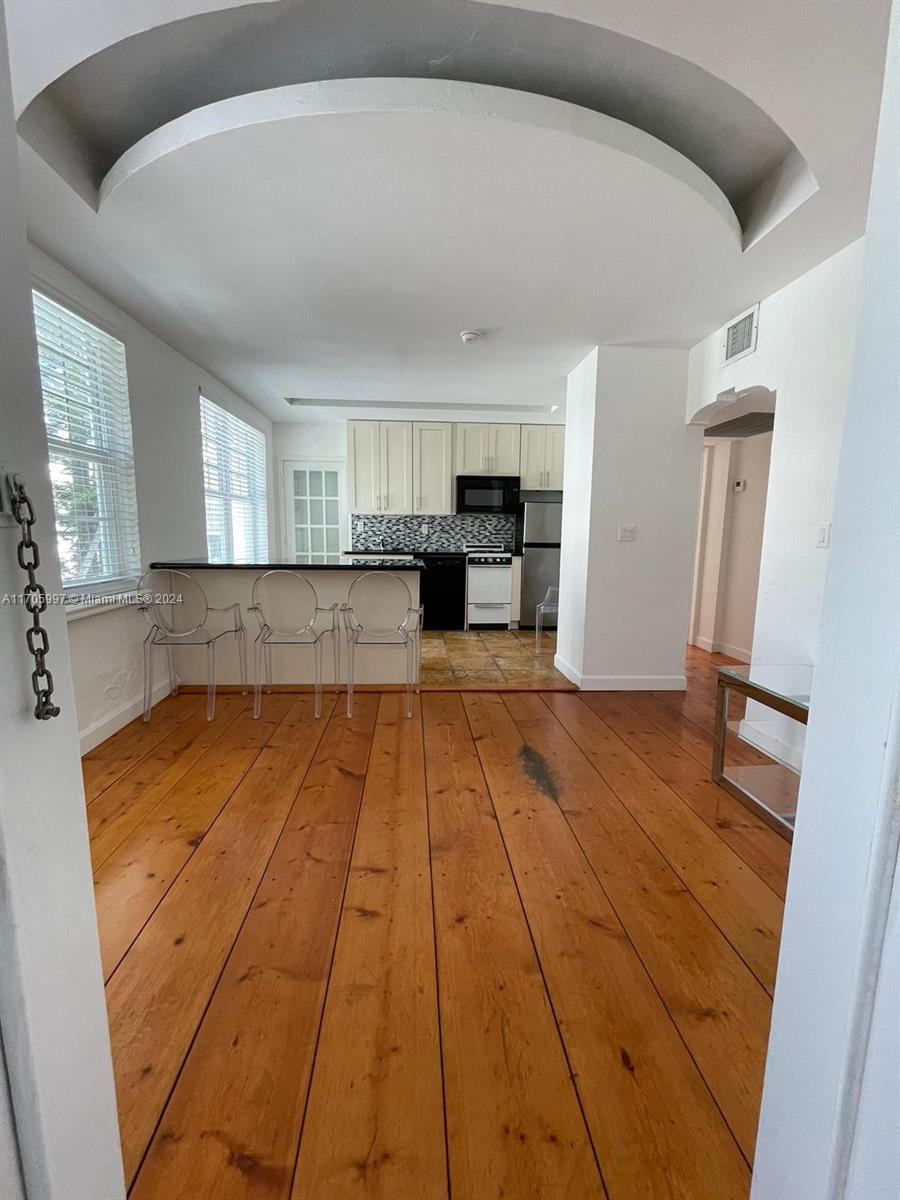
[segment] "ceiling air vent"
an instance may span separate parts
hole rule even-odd
[[[725,327],[723,338],[723,365],[735,361],[755,351],[757,343],[759,304],[739,316]]]

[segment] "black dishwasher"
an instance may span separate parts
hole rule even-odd
[[[429,630],[461,630],[465,628],[466,597],[466,554],[428,553],[416,552],[425,561],[425,570],[420,573],[420,601],[424,607],[424,629]]]

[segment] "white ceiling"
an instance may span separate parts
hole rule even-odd
[[[862,232],[884,42],[885,0],[814,1],[827,20],[801,22],[794,8],[764,0],[749,15],[737,0],[630,4],[599,0],[521,0],[515,5],[600,24],[696,62],[711,76],[741,89],[785,131],[816,177],[819,190],[742,253],[739,230],[716,187],[686,160],[648,137],[595,114],[545,97],[440,80],[355,80],[332,83],[328,111],[263,120],[260,95],[188,115],[127,151],[115,174],[121,181],[96,211],[28,146],[21,155],[32,240],[277,420],[309,419],[317,410],[289,408],[285,395],[371,403],[492,404],[500,411],[559,402],[565,374],[596,341],[690,345],[740,310],[838,250]],[[56,0],[9,0],[12,60],[19,108],[86,55],[170,17],[234,6],[229,0],[67,0],[64,20]],[[457,331],[475,326],[490,331],[480,345],[464,348]],[[690,98],[698,123],[705,117],[697,93]]]

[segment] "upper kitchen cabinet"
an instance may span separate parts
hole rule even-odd
[[[412,431],[413,512],[417,514],[449,514],[453,512],[452,497],[452,424],[436,422],[414,422]]]
[[[348,420],[347,425],[348,450],[347,455],[347,471],[348,503],[350,512],[364,514],[381,512],[381,470],[380,421],[360,421]]]
[[[413,496],[412,469],[412,450],[413,428],[410,422],[347,421],[348,445],[347,468],[349,509],[354,514],[411,513]]]
[[[411,422],[394,422],[382,421],[380,426],[381,470],[381,488],[383,495],[383,506],[379,511],[391,514],[409,514],[412,510],[413,496],[412,449],[413,428]]]
[[[522,425],[521,430],[521,487],[525,490],[561,490],[563,485],[563,466],[565,427],[554,425]]]
[[[520,425],[507,424],[461,423],[456,425],[456,473],[462,475],[497,475],[518,476],[520,468]]]

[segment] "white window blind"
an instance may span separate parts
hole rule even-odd
[[[140,575],[141,564],[131,424],[124,343],[41,293],[32,292],[51,476],[63,586],[69,587],[132,579]]]
[[[210,561],[223,562],[231,561],[264,562],[268,557],[266,451],[264,434],[200,394],[200,404],[208,554]]]

